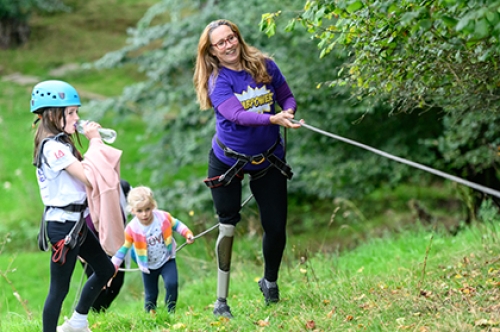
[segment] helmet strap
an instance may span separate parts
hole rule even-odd
[[[32,124],[32,128],[35,128],[37,123],[42,119],[42,114],[37,114],[37,118],[35,120]]]

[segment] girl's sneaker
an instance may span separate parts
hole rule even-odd
[[[70,321],[66,319],[63,325],[57,327],[57,332],[92,332],[88,327],[88,325],[84,327],[78,328],[72,326],[69,322]]]

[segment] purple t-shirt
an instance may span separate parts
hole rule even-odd
[[[212,142],[215,155],[226,164],[231,165],[237,160],[226,156],[215,140],[215,136],[228,147],[240,153],[248,155],[257,155],[266,151],[275,144],[277,140],[281,140],[279,125],[272,125],[269,119],[271,115],[275,114],[275,105],[277,101],[283,109],[296,108],[295,100],[282,74],[274,61],[268,59],[267,64],[267,69],[273,81],[268,84],[256,84],[251,75],[245,71],[236,71],[222,67],[214,83],[213,76],[209,80],[209,96],[213,105],[216,118],[216,133]],[[244,170],[258,170],[266,167],[270,164],[266,161],[259,165],[247,164]],[[284,154],[283,145],[279,144],[275,151],[276,156],[282,158]]]

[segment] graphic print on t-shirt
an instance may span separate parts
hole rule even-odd
[[[155,218],[153,223],[146,228],[146,239],[148,246],[148,265],[150,269],[156,269],[162,266],[168,258],[167,254],[167,250],[164,243],[162,231],[160,222]]]
[[[246,91],[244,91],[240,94],[235,93],[235,95],[241,103],[246,111],[254,112],[260,114],[267,113],[271,112],[271,106],[273,103],[273,92],[267,89],[265,85],[259,88],[253,88],[249,86]]]

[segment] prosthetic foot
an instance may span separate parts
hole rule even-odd
[[[232,316],[229,307],[226,302],[226,299],[228,295],[231,261],[233,241],[235,226],[226,224],[219,224],[219,236],[216,243],[216,252],[218,264],[218,273],[217,296],[218,299],[214,306],[214,314],[231,318]]]

